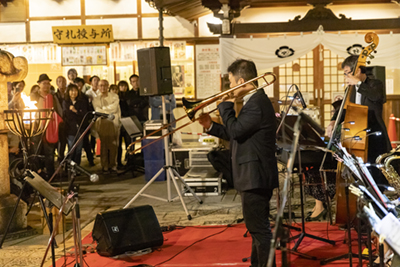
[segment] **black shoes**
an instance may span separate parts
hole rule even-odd
[[[323,219],[325,220],[327,215],[327,211],[325,208],[322,212],[315,217],[311,217],[311,213],[305,220],[308,222],[313,221],[321,221]]]
[[[126,166],[122,164],[118,164],[117,169],[119,170],[123,170],[127,167]]]

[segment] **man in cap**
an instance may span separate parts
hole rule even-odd
[[[36,105],[39,109],[48,108],[54,108],[55,113],[62,118],[62,108],[58,98],[54,96],[50,89],[51,85],[50,83],[51,81],[47,74],[41,74],[37,82],[39,86],[39,91],[36,93],[31,95],[31,100],[38,101]],[[54,171],[54,161],[55,147],[59,138],[57,133],[57,142],[49,141],[45,133],[41,136],[33,138],[34,146],[36,152],[40,142],[40,138],[42,138],[41,142],[42,144],[40,148],[38,154],[44,156],[44,164],[46,169],[46,173],[44,173],[43,178],[48,179],[53,175]],[[58,123],[54,126],[58,129]],[[51,106],[47,103],[51,103],[52,102]],[[53,132],[48,134],[54,134]]]

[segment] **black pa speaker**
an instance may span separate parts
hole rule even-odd
[[[138,64],[140,79],[140,95],[146,96],[165,95],[173,93],[172,82],[171,67],[170,52],[169,47],[154,47],[150,48],[146,48],[137,50],[137,54]]]
[[[104,256],[115,256],[130,251],[136,251],[148,248],[158,247],[163,244],[163,237],[161,229],[156,216],[152,207],[148,205],[128,209],[116,210],[97,214],[92,234],[93,240],[97,241],[97,254]]]
[[[386,76],[385,67],[383,66],[368,66],[370,67],[366,67],[366,74],[367,76],[371,76],[376,79],[380,80],[383,84],[384,89],[383,92],[383,103],[386,103]]]

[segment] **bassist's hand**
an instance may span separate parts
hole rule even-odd
[[[331,121],[327,127],[326,131],[326,135],[331,138],[332,137],[333,129],[335,122],[336,121]]]

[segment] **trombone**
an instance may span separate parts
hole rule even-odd
[[[181,117],[170,123],[163,126],[157,130],[152,132],[145,136],[131,143],[127,148],[128,153],[132,155],[137,151],[142,149],[175,132],[191,124],[199,119],[199,117],[195,118],[195,116],[198,110],[202,109],[218,100],[223,97],[229,95],[238,89],[246,85],[251,83],[255,88],[247,93],[248,94],[252,93],[260,89],[262,89],[272,84],[276,81],[276,75],[270,72],[267,72],[263,74],[247,81],[232,88],[212,96],[206,99],[198,101],[188,101],[183,96],[182,101],[186,115]],[[135,148],[135,144],[169,127],[173,124],[185,118],[187,116],[191,121],[167,133],[162,135],[156,139],[149,143],[136,149]],[[262,79],[266,82],[261,87],[256,88],[253,82],[258,81],[256,80]],[[272,76],[272,80],[270,82],[265,78],[268,76]],[[216,108],[206,113],[210,114],[218,109]]]

